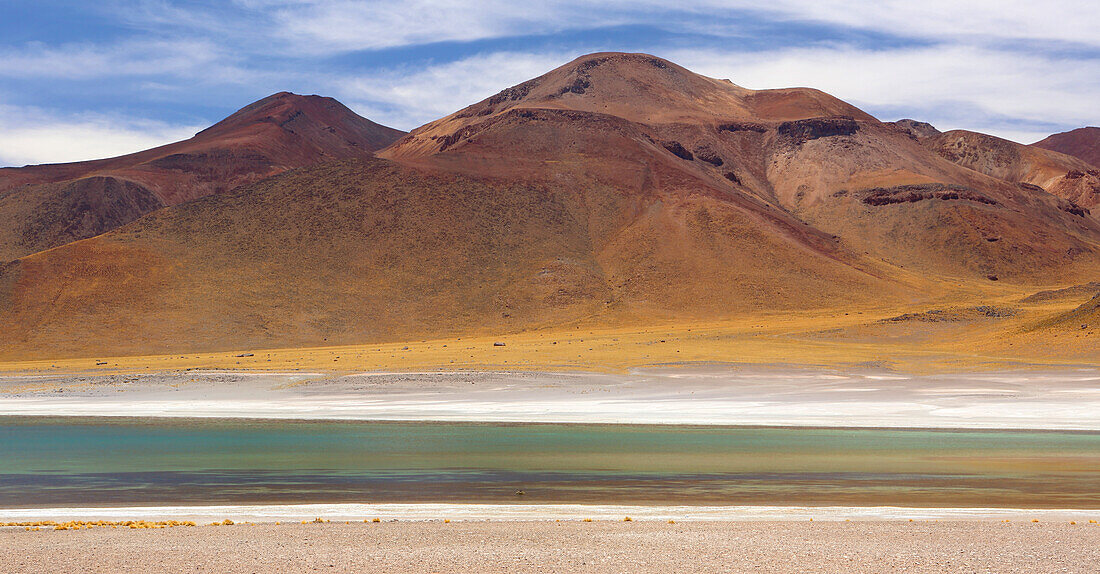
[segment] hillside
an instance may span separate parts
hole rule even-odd
[[[1032,145],[1040,148],[1058,152],[1076,157],[1090,164],[1095,168],[1100,168],[1100,127],[1083,127],[1066,132],[1054,134]]]
[[[1036,290],[1088,282],[1100,275],[1100,223],[1067,200],[1001,173],[986,173],[947,159],[927,144],[936,134],[920,123],[884,123],[846,103],[813,89],[753,90],[702,76],[651,55],[606,53],[589,55],[410,132],[374,155],[344,148],[350,159],[328,161],[309,146],[284,150],[316,163],[150,212],[107,232],[0,265],[0,360],[375,343],[579,328],[644,330],[655,325],[735,321],[756,330],[756,318],[793,314],[812,327],[818,317],[895,316],[944,302],[974,306],[990,297],[1015,300]],[[233,134],[271,131],[269,122],[252,122],[252,106],[195,137],[224,142]],[[122,214],[140,212],[139,190],[102,183],[102,192]],[[324,129],[304,140],[332,142]]]
[[[888,265],[942,276],[1023,281],[1075,280],[1097,271],[1100,225],[1069,202],[1038,189],[984,174],[952,162],[931,150],[903,126],[883,123],[848,104],[812,88],[751,91],[726,81],[707,78],[651,55],[610,53],[589,55],[415,130],[378,154],[395,161],[440,171],[548,182],[569,182],[582,187],[595,181],[652,195],[709,195],[802,227],[807,237],[837,237],[847,249]]]
[[[630,192],[607,187],[583,195],[535,184],[434,175],[381,160],[366,159],[327,164],[293,171],[250,186],[153,213],[115,231],[21,259],[0,270],[0,357],[71,356],[409,340],[443,335],[510,332],[596,318],[608,324],[643,323],[680,318],[710,319],[758,311],[858,305],[890,297],[899,287],[841,262],[834,250],[784,235],[765,221],[749,219],[742,208],[705,196],[640,209]]]
[[[987,175],[1013,183],[1035,186],[1070,202],[1068,209],[1081,208],[1088,210],[1100,204],[1100,171],[1079,158],[1034,146],[1027,146],[993,136],[962,130],[954,130],[931,137],[924,142],[941,156],[960,165]]]
[[[152,211],[232,189],[293,168],[336,159],[367,156],[404,134],[360,117],[335,100],[316,96],[301,96],[283,92],[251,104],[190,139],[125,156],[85,162],[0,169],[0,261],[5,261],[106,232]]]

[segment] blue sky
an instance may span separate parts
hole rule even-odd
[[[800,86],[821,88],[887,121],[912,116],[944,129],[969,128],[1029,143],[1050,133],[1100,123],[1097,95],[1100,81],[1100,3],[1093,0],[1010,1],[788,0],[707,0],[680,3],[651,0],[462,2],[431,0],[384,1],[312,0],[102,0],[96,1],[0,0],[0,165],[80,160],[121,154],[184,138],[252,101],[281,90],[334,96],[367,118],[407,130],[592,51],[648,51],[702,73],[755,89]]]

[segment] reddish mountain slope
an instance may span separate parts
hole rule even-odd
[[[993,136],[956,129],[927,139],[925,143],[943,157],[965,167],[1009,182],[1037,186],[1055,195],[1071,202],[1070,210],[1077,206],[1087,210],[1100,204],[1100,172],[1079,158],[1049,150],[1020,144]]]
[[[1065,132],[1051,135],[1043,140],[1031,145],[1041,148],[1058,152],[1076,157],[1090,164],[1094,167],[1100,168],[1100,127],[1085,127]]]
[[[366,120],[329,97],[301,96],[283,92],[253,103],[188,140],[116,158],[84,162],[0,169],[0,260],[8,260],[107,231],[153,210],[232,189],[290,169],[328,160],[368,156],[404,133]]]
[[[1096,269],[1097,222],[1084,219],[1069,203],[1036,188],[1027,188],[964,168],[930,151],[904,126],[882,123],[854,107],[821,92],[804,88],[756,91],[701,76],[659,58],[637,54],[593,54],[417,129],[379,153],[380,157],[427,168],[476,175],[570,184],[583,190],[597,182],[634,191],[642,205],[705,195],[771,220],[809,239],[837,236],[853,250],[895,264],[944,275],[1032,280],[1062,273],[1076,277]]]
[[[631,190],[603,185],[578,194],[573,187],[425,172],[376,158],[332,163],[295,170],[236,190],[157,211],[119,229],[0,266],[0,358],[78,356],[410,340],[449,334],[497,333],[594,320],[606,325],[643,324],[678,318],[715,319],[754,311],[845,307],[867,304],[913,293],[837,260],[824,239],[805,240],[804,230],[781,232],[776,224],[712,196],[648,202]]]

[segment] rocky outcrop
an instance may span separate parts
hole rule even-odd
[[[861,200],[863,203],[874,206],[880,206],[903,203],[913,203],[921,201],[934,199],[943,200],[963,200],[996,206],[997,202],[971,189],[959,186],[950,186],[942,184],[920,184],[918,185],[905,185],[882,188],[873,188],[860,193],[864,195]]]
[[[855,119],[848,117],[834,117],[832,118],[814,118],[785,122],[781,123],[777,128],[777,132],[781,138],[795,145],[800,145],[808,141],[825,137],[846,136],[852,136],[860,129]]]

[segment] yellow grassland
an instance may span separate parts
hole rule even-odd
[[[1035,328],[1071,311],[1082,303],[1082,296],[1054,299],[1036,304],[1023,304],[1018,301],[1035,290],[998,286],[977,297],[949,296],[939,302],[874,308],[756,314],[722,321],[672,321],[648,325],[632,321],[612,327],[582,321],[568,326],[509,333],[353,345],[272,349],[240,349],[218,352],[0,362],[0,372],[79,372],[108,373],[206,369],[253,371],[318,371],[327,372],[458,370],[539,370],[620,372],[635,368],[723,363],[837,368],[870,367],[920,373],[1100,365],[1100,324],[1086,329],[1077,325]],[[906,313],[972,309],[976,304],[1011,309],[1011,316],[934,322],[887,320]]]

